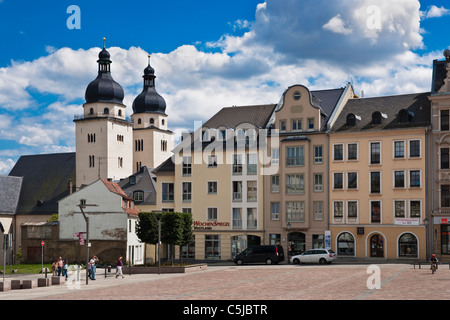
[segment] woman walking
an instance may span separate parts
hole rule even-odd
[[[122,271],[123,263],[122,259],[124,258],[122,257],[120,257],[116,263],[116,279],[120,275],[121,275],[123,279],[124,277]]]

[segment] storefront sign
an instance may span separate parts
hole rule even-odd
[[[434,217],[433,220],[433,224],[448,224],[449,218],[447,217]]]
[[[230,227],[230,222],[209,221],[206,222],[200,221],[193,221],[193,229],[196,230],[213,230],[213,228],[218,227]]]
[[[393,222],[397,225],[419,225],[419,219],[417,218],[395,218],[395,222]]]

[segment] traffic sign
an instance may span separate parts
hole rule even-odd
[[[44,241],[41,241],[41,246],[44,246]]]

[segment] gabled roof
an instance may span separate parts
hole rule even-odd
[[[75,153],[59,153],[55,154],[48,154],[21,156],[9,174],[9,176],[22,177],[22,185],[17,210],[17,214],[53,214],[58,212],[58,201],[69,194],[69,181],[71,180],[73,185],[75,185]]]
[[[22,177],[16,177],[4,176],[0,175],[0,215],[14,215],[16,212],[22,184]]]
[[[428,98],[431,93],[419,93],[368,98],[349,99],[340,114],[333,127],[332,132],[381,131],[379,130],[423,127],[427,127],[431,125],[431,114],[430,110],[431,106],[430,102]],[[383,114],[381,124],[372,124],[372,115],[377,111]],[[401,110],[406,110],[410,116],[408,122],[400,122],[398,117]],[[347,126],[347,115],[354,114],[357,118],[354,126]]]
[[[99,179],[106,187],[109,191],[122,197],[122,199],[127,200],[134,202],[133,198],[128,197],[118,184],[114,182],[105,180],[103,179]],[[137,207],[134,206],[130,207],[126,206],[121,208],[128,214],[137,216],[140,211]]]
[[[170,157],[151,172],[153,173],[159,173],[170,172],[174,172],[175,170],[175,165],[173,161],[172,157]]]
[[[270,119],[273,112],[277,104],[268,104],[266,105],[240,106],[231,107],[227,107],[223,108],[219,111],[204,124],[203,127],[212,128],[217,128],[223,126],[227,128],[231,128],[235,129],[239,124],[246,123],[250,123],[260,128],[264,128]]]
[[[118,184],[122,189],[128,196],[128,197],[133,198],[133,193],[136,191],[143,191],[144,195],[143,201],[139,201],[139,202],[135,200],[135,204],[142,205],[152,205],[156,204],[156,188],[155,184],[154,175],[150,172],[154,169],[143,166],[140,171],[127,178],[121,180]],[[130,179],[134,179],[134,183],[130,183]]]

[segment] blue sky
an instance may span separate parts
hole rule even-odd
[[[111,71],[114,79],[124,87],[126,96],[124,101],[130,115],[132,101],[142,88],[142,72],[147,62],[147,52],[152,54],[151,62],[156,71],[158,92],[166,99],[170,128],[176,132],[183,129],[192,130],[194,121],[205,121],[223,106],[276,103],[288,86],[299,83],[316,90],[341,87],[351,80],[356,91],[371,96],[428,91],[431,85],[431,67],[433,59],[441,59],[443,50],[449,47],[450,4],[446,1],[392,0],[347,0],[343,1],[307,0],[236,0],[116,1],[46,0],[38,1],[0,0],[0,36],[4,44],[0,53],[0,174],[7,174],[21,155],[31,154],[75,151],[73,115],[82,113],[84,91],[97,72],[96,59],[104,38],[113,62]],[[69,29],[67,23],[75,17],[80,29]],[[75,4],[80,11],[77,17],[68,8]]]

